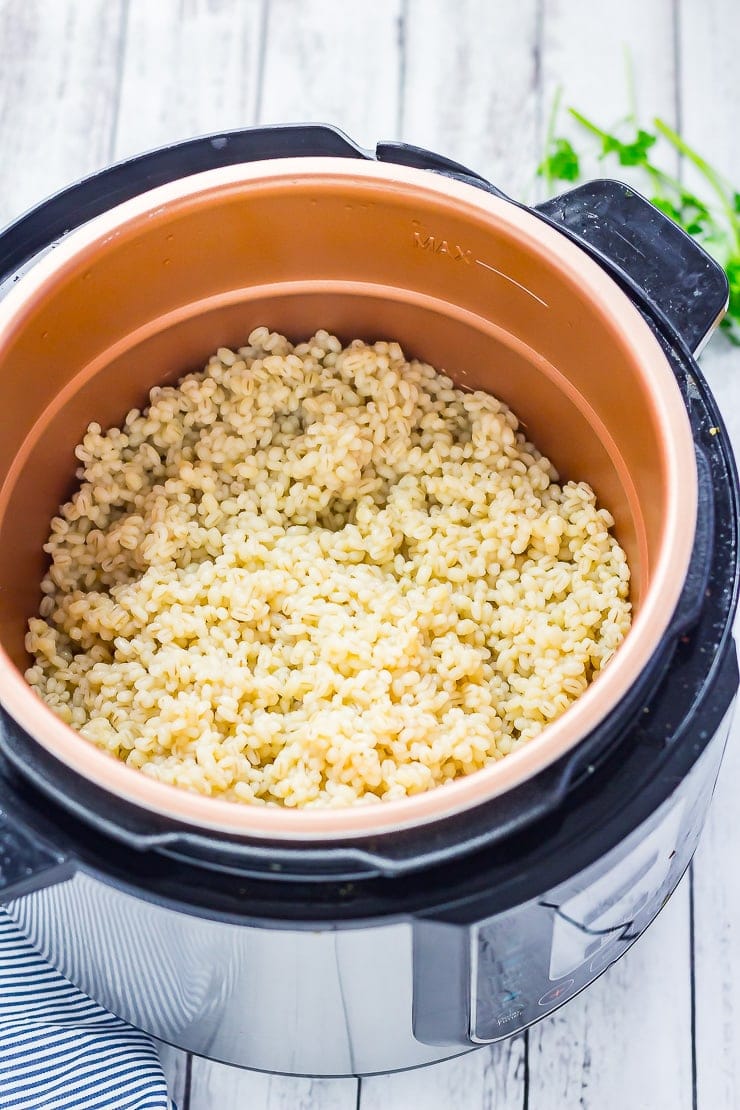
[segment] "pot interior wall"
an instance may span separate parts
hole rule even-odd
[[[342,181],[328,175],[305,180],[256,182],[198,194],[135,219],[68,260],[33,293],[0,344],[4,405],[0,468],[0,636],[18,667],[27,665],[23,642],[27,618],[36,611],[50,519],[74,486],[74,448],[92,419],[106,426],[121,423],[130,408],[143,406],[150,388],[199,367],[217,346],[239,346],[259,323],[299,339],[324,326],[344,339],[395,338],[409,354],[444,368],[459,385],[491,391],[513,407],[536,445],[551,458],[565,479],[588,480],[614,516],[632,568],[633,598],[638,607],[660,547],[666,496],[666,464],[658,424],[640,367],[606,313],[596,307],[589,289],[556,257],[490,215],[408,188],[370,180]]]

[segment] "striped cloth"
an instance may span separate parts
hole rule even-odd
[[[48,963],[18,929],[6,912],[0,908],[0,1110],[176,1110],[167,1095],[165,1078],[152,1039],[111,1014],[84,995]]]

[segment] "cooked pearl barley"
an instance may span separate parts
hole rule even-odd
[[[342,344],[323,330],[297,347],[262,326],[238,352],[220,348],[202,372],[151,392],[148,408],[130,411],[122,428],[105,432],[93,422],[78,448],[80,488],[52,522],[40,615],[29,622],[27,679],[58,715],[88,740],[157,780],[237,802],[294,806],[339,806],[415,794],[482,768],[532,739],[576,699],[621,643],[630,623],[629,572],[624,553],[610,532],[613,520],[584,482],[559,485],[553,466],[524,437],[511,410],[487,393],[459,391],[443,373],[405,357],[396,342]]]

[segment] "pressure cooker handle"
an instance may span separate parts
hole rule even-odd
[[[673,221],[634,189],[616,180],[596,179],[529,209],[472,170],[437,153],[403,143],[379,142],[375,151],[377,160],[430,170],[489,192],[512,204],[532,212],[564,234],[595,259],[625,290],[683,342],[691,355],[698,355],[727,310],[729,287],[725,271],[698,243]]]
[[[729,293],[727,277],[722,267],[677,224],[632,188],[616,180],[601,179],[589,182],[535,207],[533,211],[574,241],[595,259],[615,280],[644,304],[683,341],[691,354],[698,355],[726,311]]]

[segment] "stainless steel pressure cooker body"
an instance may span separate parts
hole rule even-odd
[[[299,1075],[365,1074],[420,1065],[510,1036],[564,1004],[614,962],[654,919],[692,858],[716,780],[739,681],[732,631],[738,576],[737,476],[723,423],[693,357],[725,311],[725,274],[680,229],[623,184],[599,180],[532,209],[516,204],[471,171],[430,152],[390,142],[364,152],[331,127],[305,126],[236,131],[169,147],[105,170],[44,202],[0,235],[0,363],[5,399],[0,468],[0,900],[45,956],[94,999],[165,1041],[232,1064]],[[261,322],[297,338],[325,326],[344,339],[397,337],[408,353],[444,367],[461,385],[489,389],[511,405],[561,472],[588,479],[613,514],[632,569],[634,625],[610,664],[577,703],[532,742],[492,767],[423,795],[375,806],[320,811],[238,806],[159,784],[98,751],[56,718],[23,681],[25,624],[36,609],[48,521],[73,484],[73,448],[90,419],[117,424],[153,385],[193,369],[218,345],[238,344]]]

